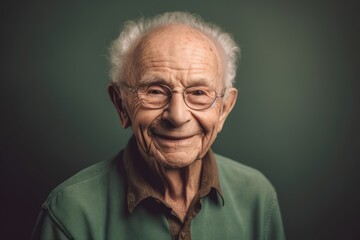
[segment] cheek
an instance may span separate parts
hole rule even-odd
[[[217,136],[218,131],[219,119],[219,114],[217,110],[215,109],[209,109],[208,111],[204,112],[199,112],[195,117],[202,128],[203,129],[203,133],[201,141],[199,156],[204,156],[206,153],[211,147]]]
[[[158,112],[160,111],[154,110],[147,110],[142,108],[141,104],[134,104],[133,110],[132,113],[132,128],[135,134],[139,134],[139,131],[144,133],[140,133],[147,135],[148,130],[150,126],[150,125],[154,124],[159,117],[161,113]]]
[[[138,99],[134,97],[135,98],[131,98],[131,99],[128,103],[129,115],[132,121],[132,123],[138,114],[141,108],[141,103],[139,99],[138,101]]]
[[[205,132],[205,136],[206,138],[210,138],[218,133],[217,132],[217,131],[219,123],[219,115],[218,110],[214,108],[215,109],[210,109],[206,112],[201,112],[196,116],[197,120],[204,130]]]
[[[132,97],[127,103],[128,114],[131,122],[131,127],[135,136],[138,131],[140,125],[139,124],[139,120],[142,119],[138,117],[141,112],[141,103],[136,97]]]

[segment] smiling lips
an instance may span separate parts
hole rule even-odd
[[[183,136],[179,135],[175,135],[173,134],[171,135],[159,133],[153,132],[153,135],[156,137],[161,138],[159,139],[170,140],[177,141],[190,139],[191,138],[195,135],[194,134],[190,135]]]
[[[194,136],[193,135],[187,136],[174,136],[159,134],[153,134],[157,137],[168,140],[175,140],[173,141],[180,140],[185,140],[190,138]]]

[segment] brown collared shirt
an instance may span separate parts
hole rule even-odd
[[[139,153],[134,136],[130,141],[128,146],[125,150],[123,159],[124,163],[124,169],[126,174],[127,186],[127,197],[128,209],[130,214],[138,204],[150,201],[150,206],[158,211],[161,211],[166,217],[168,221],[171,234],[173,240],[178,239],[191,239],[190,228],[191,222],[200,210],[202,205],[201,200],[204,196],[211,194],[217,194],[222,198],[218,175],[217,167],[214,156],[211,150],[204,156],[202,166],[200,185],[199,190],[192,201],[183,222],[180,219],[170,206],[165,202],[163,200],[160,180],[158,176],[154,176],[153,172],[149,170]]]

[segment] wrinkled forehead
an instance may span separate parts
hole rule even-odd
[[[161,64],[161,62],[166,61],[172,62],[174,64],[185,68],[198,67],[204,67],[204,71],[208,71],[217,76],[217,80],[221,81],[222,77],[222,66],[219,52],[213,41],[202,33],[195,29],[185,25],[169,25],[157,28],[144,35],[136,46],[133,52],[133,68],[134,74],[136,74],[138,79],[146,69],[150,63],[153,65],[157,63]]]

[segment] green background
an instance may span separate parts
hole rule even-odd
[[[213,147],[216,152],[258,169],[266,175],[277,189],[288,239],[354,239],[359,236],[360,194],[358,166],[359,155],[359,42],[358,7],[355,1],[143,1],[36,1],[1,3],[2,32],[0,117],[1,145],[1,199],[0,213],[4,239],[28,239],[42,202],[52,188],[79,170],[93,163],[110,158],[125,145],[132,131],[122,129],[106,91],[108,76],[107,47],[117,35],[123,22],[127,20],[174,10],[180,10],[198,13],[205,19],[218,24],[231,33],[243,49],[236,82],[239,93],[237,104]]]

